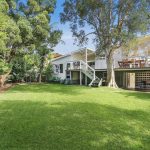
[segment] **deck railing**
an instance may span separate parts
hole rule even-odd
[[[80,68],[80,61],[71,61],[67,62],[67,70],[79,70]]]
[[[82,72],[83,72],[89,76],[89,78],[93,78],[92,79],[94,78],[95,80],[95,69],[91,67],[86,63],[84,61],[80,60],[81,61],[71,61],[67,63],[67,70],[82,70]]]
[[[90,78],[93,79],[95,79],[95,69],[94,69],[88,65],[88,64],[81,60],[80,61],[80,68],[82,71],[83,72]]]
[[[121,61],[118,61],[119,68],[141,68],[150,67],[150,60],[142,59],[125,59]]]

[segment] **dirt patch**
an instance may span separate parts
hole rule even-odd
[[[4,87],[0,87],[0,93],[2,93],[6,91],[12,87],[16,85],[14,84],[5,84]]]

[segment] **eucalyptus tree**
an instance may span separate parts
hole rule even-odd
[[[150,16],[149,18],[150,9],[150,5],[149,1],[145,0],[65,0],[64,5],[63,3],[64,9],[62,14],[61,12],[61,19],[62,23],[70,22],[70,27],[76,40],[78,40],[79,44],[87,44],[90,34],[93,34],[93,39],[96,45],[97,53],[97,57],[103,53],[104,53],[106,57],[107,67],[107,78],[108,86],[117,87],[115,80],[114,72],[113,67],[113,55],[116,49],[120,48],[123,44],[137,36],[147,32],[149,30]],[[91,31],[87,32],[85,29],[86,24],[90,27]]]

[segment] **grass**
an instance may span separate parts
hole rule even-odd
[[[145,93],[130,91],[110,89],[106,87],[94,88],[75,86],[68,86],[53,84],[35,84],[31,85],[18,85],[6,92],[0,94],[0,150],[150,150],[150,93]]]

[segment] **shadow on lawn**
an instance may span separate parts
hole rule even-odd
[[[64,86],[63,84],[20,84],[22,85],[17,85],[9,91],[9,92],[13,93],[11,92],[15,93],[13,92],[30,93],[28,92],[37,93],[57,93],[64,94],[75,95],[81,93],[81,87],[79,86],[68,85]],[[87,89],[89,88],[85,87],[82,87],[82,90],[86,88]]]
[[[128,150],[149,149],[150,137],[148,130],[149,130],[150,121],[149,114],[145,112],[141,111],[134,111],[122,109],[117,108],[104,105],[95,104],[87,103],[59,103],[51,105],[46,103],[39,102],[23,101],[2,101],[0,104],[0,149],[6,150],[14,148],[19,150],[22,149],[38,149],[43,150],[47,149],[52,150],[103,150],[101,149],[108,150]]]
[[[150,93],[141,92],[131,91],[124,91],[122,92],[118,92],[121,94],[126,97],[134,97],[141,100],[146,100],[150,101]]]

